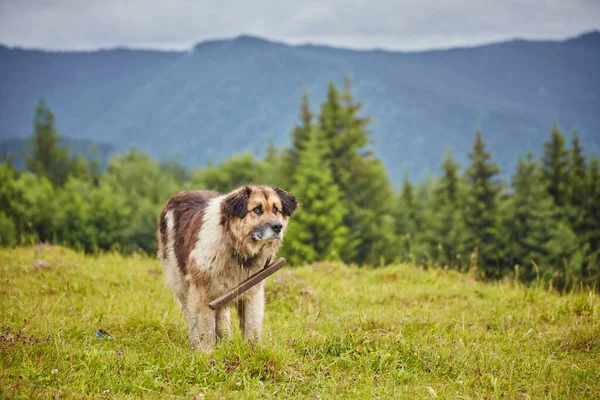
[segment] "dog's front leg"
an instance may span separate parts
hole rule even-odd
[[[229,338],[231,337],[230,320],[230,311],[229,307],[222,307],[216,311],[216,334],[218,339]]]
[[[264,282],[261,282],[254,288],[247,292],[243,299],[238,302],[238,307],[237,307],[240,320],[240,327],[245,340],[257,342],[261,340],[264,315],[264,308],[265,304],[264,295]]]
[[[214,347],[216,343],[216,312],[212,310],[208,307],[208,299],[203,290],[192,284],[188,298],[188,311],[190,314],[190,321],[192,325],[189,330],[189,334],[190,344],[195,350],[199,351],[210,352]]]

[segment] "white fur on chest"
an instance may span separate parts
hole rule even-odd
[[[220,223],[221,215],[221,203],[223,195],[209,200],[205,210],[202,227],[198,234],[196,244],[190,253],[187,266],[189,275],[192,269],[197,269],[210,283],[207,288],[212,296],[218,296],[232,289],[263,267],[267,260],[269,254],[260,255],[252,268],[243,267],[233,255],[228,235],[224,232],[223,227]],[[252,289],[261,290],[263,285],[258,285]],[[255,291],[251,289],[249,293]]]

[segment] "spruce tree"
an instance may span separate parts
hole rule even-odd
[[[543,173],[545,183],[550,194],[557,205],[562,207],[565,203],[567,199],[567,193],[568,187],[567,183],[568,175],[568,153],[565,147],[565,138],[560,131],[557,125],[553,124],[551,132],[551,137],[549,141],[544,143],[543,167],[544,175]]]
[[[313,114],[310,107],[309,99],[307,90],[304,87],[302,94],[299,115],[298,113],[299,123],[292,129],[291,136],[291,147],[284,152],[281,158],[281,162],[279,166],[278,181],[282,182],[280,186],[288,186],[296,172],[300,152],[308,138],[313,127]]]
[[[586,189],[586,172],[587,168],[585,159],[578,134],[574,130],[572,138],[572,146],[569,152],[569,160],[567,186],[568,190],[567,195],[567,213],[569,221],[576,234],[580,236],[583,234],[584,214],[584,204],[587,196]]]
[[[33,123],[34,125],[34,130],[29,142],[29,151],[24,156],[26,168],[38,176],[48,178],[53,185],[58,186],[62,186],[66,181],[70,172],[72,165],[69,155],[69,151],[68,146],[60,146],[60,140],[61,138],[57,132],[55,126],[54,116],[47,106],[43,98],[37,106]]]
[[[385,259],[393,252],[389,232],[384,229],[378,231],[377,226],[393,226],[391,213],[393,198],[391,188],[385,167],[372,151],[368,151],[366,147],[369,142],[369,133],[366,128],[371,119],[358,116],[363,106],[361,102],[354,102],[350,80],[346,75],[342,94],[333,83],[329,84],[327,98],[322,104],[318,122],[329,151],[327,156],[331,161],[331,168],[334,182],[339,186],[348,211],[344,219],[344,225],[348,228],[350,235],[343,250],[344,261],[362,264],[375,262],[383,253]]]
[[[324,136],[325,142],[327,143],[328,153],[326,156],[331,160],[331,166],[334,181],[338,184],[343,191],[347,192],[350,179],[350,175],[346,168],[349,160],[354,159],[355,154],[351,151],[345,152],[342,143],[343,128],[346,122],[345,115],[345,111],[340,101],[340,95],[338,90],[331,81],[328,87],[327,99],[321,106],[321,112],[319,116],[319,127]]]
[[[448,151],[441,166],[444,172],[442,176],[436,184],[432,197],[427,206],[428,211],[423,228],[424,234],[424,240],[427,244],[427,250],[433,262],[443,266],[448,266],[460,270],[464,262],[462,258],[465,252],[465,244],[467,240],[465,225],[459,202],[460,180],[458,173],[460,166],[454,160],[450,151]]]
[[[459,184],[460,178],[458,173],[460,165],[454,161],[450,150],[448,149],[443,162],[441,166],[444,172],[442,177],[439,182],[439,185],[437,189],[437,194],[445,200],[451,203],[455,203],[458,201],[459,193]]]
[[[414,187],[410,181],[408,171],[405,171],[402,187],[400,192],[396,198],[392,214],[395,221],[395,232],[399,241],[402,245],[399,251],[400,260],[404,262],[416,262],[415,247],[415,242],[421,232],[422,226],[422,221],[420,209],[417,202]]]
[[[472,152],[468,155],[471,163],[465,174],[465,179],[467,195],[465,201],[464,215],[469,237],[467,244],[468,251],[477,251],[479,266],[487,276],[500,277],[502,273],[496,254],[497,245],[496,245],[498,221],[497,199],[500,189],[499,183],[496,178],[500,171],[498,165],[492,162],[492,156],[485,148],[485,144],[481,136],[481,132],[478,129]]]
[[[353,182],[353,176],[349,169],[364,155],[360,153],[369,141],[369,133],[366,128],[371,119],[358,117],[358,113],[362,110],[363,104],[354,102],[348,77],[345,77],[345,92],[340,93],[333,83],[329,82],[327,100],[322,104],[319,119],[319,126],[329,147],[329,151],[334,179],[344,193],[350,195],[352,201],[356,192],[352,190]]]
[[[568,193],[569,205],[576,207],[580,207],[583,205],[585,197],[585,187],[586,171],[587,169],[585,155],[584,157],[580,137],[575,130],[572,137],[572,146],[569,153],[568,187],[569,189]]]
[[[406,212],[408,225],[407,233],[411,233],[413,234],[418,231],[421,227],[421,222],[419,216],[418,207],[416,203],[412,184],[409,178],[408,171],[406,171],[404,176],[402,188],[401,193],[401,203]]]
[[[344,249],[344,256],[350,259],[351,251],[355,250],[352,260],[359,264],[380,264],[392,261],[398,258],[396,239],[394,231],[394,220],[392,215],[393,199],[391,188],[387,175],[385,167],[382,162],[371,156],[359,157],[350,167],[353,182],[352,190],[354,194],[353,201],[348,202],[349,211],[345,221],[349,231],[348,242],[348,248]]]
[[[298,155],[298,168],[290,191],[300,200],[301,206],[295,213],[286,233],[283,253],[290,263],[295,265],[322,260],[339,258],[340,252],[343,246],[347,230],[342,223],[346,211],[341,199],[341,192],[333,180],[328,159],[326,157],[327,145],[318,129],[312,128],[307,140]]]
[[[305,142],[307,141],[310,134],[313,123],[313,113],[311,112],[307,89],[303,89],[299,115],[300,125],[295,126],[292,131],[292,147],[290,150],[290,157],[293,163],[298,162],[298,155]]]
[[[538,163],[534,161],[532,153],[528,152],[525,159],[519,158],[517,170],[512,179],[512,188],[514,192],[506,203],[506,216],[503,221],[504,229],[508,233],[507,242],[507,260],[509,268],[519,264],[519,276],[522,280],[529,281],[535,279],[536,275],[533,262],[542,269],[542,273],[553,268],[560,260],[555,259],[549,247],[549,242],[557,237],[558,210],[551,196],[545,187],[539,184],[542,177],[542,172]]]
[[[594,155],[590,160],[586,175],[585,190],[586,197],[584,203],[584,213],[583,222],[581,226],[581,237],[586,244],[588,256],[586,262],[586,267],[584,270],[584,280],[591,283],[595,281],[600,281],[600,159]]]

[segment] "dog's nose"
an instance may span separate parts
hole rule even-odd
[[[282,229],[282,223],[278,221],[271,223],[271,229],[276,233],[280,233]]]

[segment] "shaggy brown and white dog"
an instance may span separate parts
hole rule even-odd
[[[191,346],[197,350],[210,351],[218,339],[223,337],[224,332],[230,336],[230,313],[228,305],[215,312],[208,307],[209,302],[235,287],[242,281],[268,264],[280,247],[290,217],[298,206],[298,200],[293,195],[280,188],[261,185],[247,185],[226,194],[205,190],[185,191],[177,193],[168,200],[158,220],[158,256],[163,265],[167,284],[173,291],[187,321],[188,331]],[[261,340],[264,312],[264,280],[243,294],[234,302],[240,319],[240,327],[246,340]]]

